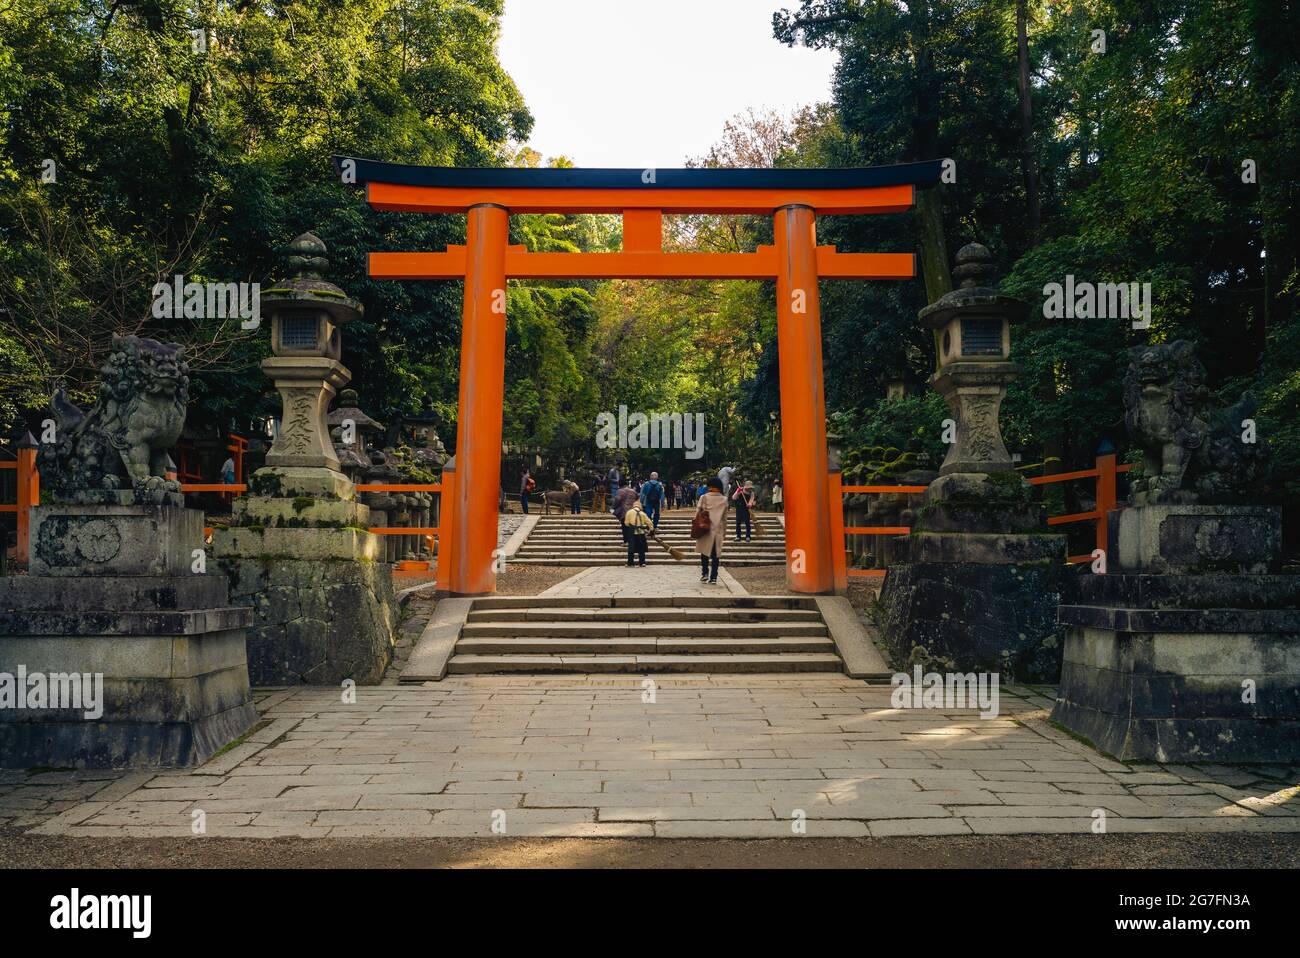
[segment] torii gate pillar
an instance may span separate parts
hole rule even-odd
[[[774,211],[774,235],[777,257],[776,295],[779,362],[783,483],[785,492],[785,526],[787,561],[787,582],[792,590],[803,593],[828,593],[833,587],[831,520],[828,486],[828,464],[814,211],[807,206],[791,205]]]
[[[450,556],[447,589],[456,594],[493,593],[497,587],[493,553],[497,546],[497,517],[502,447],[506,321],[506,283],[505,258],[508,239],[508,211],[497,204],[481,204],[469,208],[462,327],[456,455],[457,473],[453,493]]]

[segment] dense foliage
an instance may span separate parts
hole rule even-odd
[[[346,358],[367,408],[384,421],[396,413],[431,409],[454,428],[460,295],[452,284],[371,283],[365,276],[365,252],[382,249],[437,249],[464,236],[455,218],[374,214],[335,175],[330,157],[340,153],[427,164],[492,165],[505,161],[504,143],[527,136],[532,118],[495,54],[502,0],[276,0],[260,4],[182,3],[168,0],[26,0],[0,7],[0,302],[8,312],[0,336],[0,420],[30,419],[59,383],[84,399],[113,330],[184,342],[196,369],[191,420],[247,428],[250,419],[276,410],[256,364],[267,348],[266,330],[242,332],[237,322],[158,320],[149,315],[150,290],[160,278],[262,282],[274,278],[277,249],[302,230],[314,230],[330,247],[331,278],[366,305],[365,318],[347,331]]]
[[[1276,491],[1300,492],[1300,318],[1295,307],[1300,236],[1300,12],[1286,0],[793,0],[772,16],[776,41],[837,50],[832,100],[785,117],[753,110],[728,122],[714,150],[688,162],[709,166],[854,166],[951,157],[956,179],[922,195],[915,215],[822,219],[818,239],[849,251],[918,251],[923,282],[823,284],[827,404],[852,460],[878,472],[908,450],[934,457],[943,407],[925,394],[934,349],[915,312],[949,288],[951,255],[971,239],[993,248],[1004,288],[1030,305],[1012,340],[1024,372],[1004,407],[1004,433],[1025,462],[1087,465],[1103,440],[1124,447],[1120,383],[1129,345],[1189,337],[1224,395],[1250,388],[1260,397],[1260,431],[1276,449]],[[525,146],[532,118],[495,54],[502,0],[277,0],[262,4],[29,0],[0,9],[0,372],[0,430],[33,422],[56,384],[85,396],[111,331],[138,331],[189,344],[197,368],[194,419],[214,425],[242,425],[275,409],[257,365],[266,337],[229,323],[151,319],[147,291],[172,273],[226,281],[270,279],[278,246],[308,228],[330,244],[334,280],[365,303],[366,317],[347,332],[346,353],[367,410],[386,423],[403,414],[432,413],[447,444],[454,440],[460,293],[457,283],[371,283],[363,273],[366,250],[439,248],[464,236],[457,217],[374,213],[336,179],[328,158],[340,152],[415,164],[535,165],[545,160]],[[705,459],[634,452],[633,468],[697,472],[731,462],[758,476],[778,471],[773,413],[779,410],[773,288],[760,282],[515,282],[510,285],[505,441],[594,465],[606,456],[593,445],[597,413],[619,408],[704,413],[708,429]],[[1044,318],[1043,285],[1074,279],[1153,284],[1152,328],[1135,331],[1127,321]],[[511,240],[535,250],[613,250],[621,243],[617,217],[515,215]],[[763,218],[670,217],[668,247],[737,252],[771,240]],[[888,383],[903,384],[908,400],[885,401]],[[49,160],[58,178],[41,182]]]
[[[1284,0],[922,0],[904,5],[863,0],[805,0],[773,17],[776,35],[787,42],[837,48],[833,126],[809,144],[819,163],[876,164],[908,159],[953,158],[956,182],[942,187],[944,249],[976,240],[991,246],[1002,264],[1003,288],[1030,304],[1027,320],[1013,331],[1013,355],[1025,368],[1004,409],[1004,432],[1028,462],[1053,455],[1067,464],[1087,464],[1103,439],[1124,446],[1120,385],[1128,346],[1183,337],[1196,342],[1213,384],[1227,394],[1251,387],[1261,399],[1260,425],[1277,453],[1276,489],[1299,492],[1300,317],[1296,312],[1300,182],[1300,10]],[[930,351],[912,321],[920,292],[916,283],[895,292],[843,283],[826,297],[828,343],[870,343],[852,355],[828,346],[828,390],[833,405],[858,408],[864,424],[893,413],[875,402],[892,372],[916,382],[930,371]],[[1135,330],[1124,320],[1045,319],[1042,287],[1072,274],[1078,281],[1152,283],[1151,329]],[[851,249],[926,248],[924,215],[914,218],[915,238],[875,223],[830,226],[825,235]],[[948,282],[926,280],[930,294]],[[836,383],[853,383],[847,396]]]

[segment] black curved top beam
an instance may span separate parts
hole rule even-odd
[[[352,157],[334,156],[334,165],[341,175],[344,160],[350,159],[355,163],[356,187],[370,182],[414,186],[470,188],[663,189],[839,189],[893,186],[911,184],[920,187],[939,183],[942,160],[860,168],[731,169],[727,168],[654,169],[590,168],[521,168],[513,167],[471,168],[405,165]]]

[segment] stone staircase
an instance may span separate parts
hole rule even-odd
[[[664,597],[489,597],[473,599],[446,666],[449,674],[541,673],[729,673],[842,672],[845,667],[816,602],[811,598],[774,596],[692,595]]]
[[[611,514],[543,515],[518,551],[509,561],[518,563],[569,566],[610,566],[626,564],[626,549],[618,522]],[[728,566],[777,565],[785,563],[784,529],[776,515],[763,514],[762,521],[766,536],[746,542],[736,542],[734,519],[730,515],[724,548],[724,563]],[[663,513],[657,535],[668,545],[682,548],[689,553],[687,561],[694,561],[694,542],[689,535],[694,509],[685,509]],[[648,543],[647,564],[668,564],[675,561],[652,540]]]

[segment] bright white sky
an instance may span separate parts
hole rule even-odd
[[[720,138],[724,121],[749,108],[772,108],[784,113],[807,104],[829,100],[835,53],[788,47],[772,38],[771,18],[776,9],[798,7],[797,0],[506,0],[499,54],[536,120],[529,145],[547,158],[564,153],[582,167],[671,168],[702,155]]]

